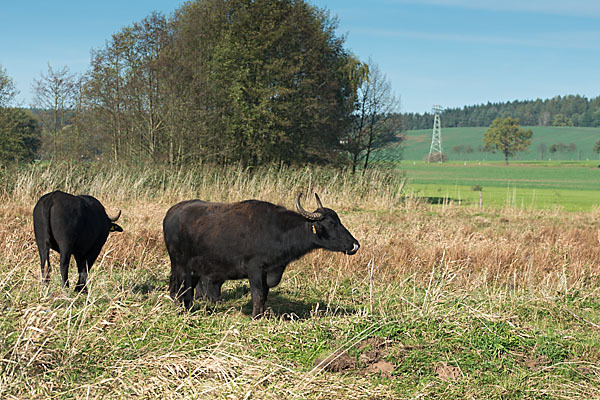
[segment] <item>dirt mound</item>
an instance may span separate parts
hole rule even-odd
[[[325,358],[317,358],[314,363],[315,366],[330,372],[340,372],[346,370],[358,370],[362,373],[369,374],[379,374],[390,378],[395,368],[394,364],[383,359],[389,352],[388,346],[393,342],[390,339],[373,337],[374,338],[368,338],[359,343],[355,348],[359,351],[358,362],[355,357],[350,356],[346,350],[335,352]]]
[[[315,367],[320,367],[325,370],[331,372],[340,372],[344,370],[352,369],[356,368],[356,360],[348,355],[347,351],[340,352],[342,353],[336,352],[325,358],[317,358],[314,363]]]

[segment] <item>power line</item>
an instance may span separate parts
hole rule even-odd
[[[440,114],[443,109],[440,105],[434,105],[431,112],[434,112],[434,122],[433,127],[432,140],[430,150],[427,161],[431,162],[432,158],[437,154],[438,162],[443,162],[442,151],[441,127]]]

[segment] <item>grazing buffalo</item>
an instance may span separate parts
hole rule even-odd
[[[318,207],[314,213],[303,209],[300,203],[301,192],[296,201],[297,212],[264,201],[250,200],[229,204],[207,202],[199,200],[191,200],[178,203],[169,209],[163,221],[163,227],[166,246],[171,260],[170,293],[172,298],[182,300],[187,309],[191,308],[194,288],[200,296],[204,296],[213,301],[219,301],[221,297],[221,287],[225,280],[249,278],[253,308],[252,317],[263,315],[269,289],[278,285],[288,263],[318,248],[342,252],[351,255],[356,253],[360,246],[358,242],[342,224],[336,212],[322,206],[319,196],[315,194]]]
[[[84,195],[75,196],[61,191],[55,191],[41,197],[35,206],[33,212],[34,231],[41,261],[42,281],[48,284],[50,269],[49,252],[50,248],[60,253],[60,269],[63,286],[68,286],[68,271],[71,255],[74,255],[77,264],[79,276],[75,291],[81,291],[85,287],[88,273],[97,257],[108,236],[109,232],[120,232],[124,230],[114,222],[119,218],[121,211],[114,217],[109,217],[101,203],[92,196]]]

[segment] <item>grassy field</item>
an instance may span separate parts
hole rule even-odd
[[[527,162],[513,163],[506,167],[503,162],[469,162],[427,163],[420,161],[406,161],[401,163],[400,169],[404,172],[409,180],[408,188],[414,196],[422,197],[434,202],[450,201],[471,204],[482,204],[499,207],[506,206],[537,209],[558,208],[570,211],[590,210],[600,206],[600,171],[595,162]]]
[[[517,154],[513,159],[518,160],[540,160],[539,144],[545,144],[548,149],[553,144],[563,143],[567,145],[574,142],[577,151],[551,154],[546,150],[544,154],[544,160],[551,158],[555,160],[598,160],[598,154],[592,151],[594,143],[600,139],[600,128],[558,127],[536,127],[524,127],[533,131],[533,139],[528,151]],[[442,128],[442,140],[443,150],[450,160],[485,161],[498,161],[503,160],[503,155],[478,151],[479,146],[483,146],[483,135],[488,127],[466,127],[462,128]],[[431,143],[432,129],[407,131],[407,141],[404,146],[403,155],[403,160],[422,160],[429,152]],[[462,145],[470,145],[475,152],[468,154],[452,152],[452,147]],[[383,155],[383,159],[399,159],[392,153]]]
[[[251,173],[241,168],[222,170],[202,166],[194,170],[58,167],[3,172],[0,176],[0,336],[0,399],[96,399],[129,398],[152,399],[412,399],[416,398],[535,399],[600,399],[600,210],[569,212],[443,203],[434,205],[403,193],[401,177],[374,170],[359,178],[325,170],[293,170],[267,169]],[[280,285],[269,294],[270,317],[253,321],[247,281],[227,282],[222,304],[197,302],[192,313],[183,312],[167,295],[169,263],[162,239],[161,221],[170,204],[190,198],[224,201],[258,198],[293,207],[295,192],[318,191],[325,205],[337,210],[344,224],[363,245],[355,256],[316,251],[289,266]],[[88,293],[79,295],[60,287],[56,253],[51,256],[54,268],[48,288],[40,284],[39,261],[32,231],[31,210],[40,194],[59,188],[76,193],[86,192],[99,198],[109,211],[124,210],[119,223],[126,231],[111,235],[90,275]]]

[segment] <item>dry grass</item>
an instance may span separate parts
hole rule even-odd
[[[198,169],[193,171],[152,170],[142,173],[126,169],[79,170],[66,166],[21,172],[5,182],[0,198],[0,308],[3,314],[0,324],[0,398],[272,398],[357,399],[429,397],[500,397],[502,390],[525,390],[525,397],[600,398],[600,371],[591,360],[600,352],[595,342],[558,361],[538,362],[544,366],[523,377],[508,375],[488,386],[474,381],[475,372],[466,366],[454,375],[462,384],[435,378],[435,371],[453,359],[431,360],[429,373],[402,372],[403,359],[418,366],[421,361],[409,361],[418,354],[410,345],[431,329],[431,336],[445,331],[460,351],[471,353],[461,333],[481,324],[491,330],[500,324],[525,344],[507,352],[525,372],[541,345],[534,339],[541,329],[558,329],[558,336],[576,338],[599,325],[600,209],[587,213],[467,208],[454,205],[431,205],[401,196],[402,179],[380,172],[359,179],[328,171],[259,171]],[[199,304],[198,313],[182,313],[165,294],[169,262],[162,239],[161,222],[167,208],[178,201],[191,198],[225,201],[258,198],[292,207],[297,191],[318,191],[326,205],[339,211],[342,220],[363,246],[355,257],[318,251],[292,264],[270,302],[274,310],[272,318],[252,322],[247,315],[249,296],[244,282],[230,283],[223,306]],[[57,254],[52,254],[51,286],[40,286],[39,260],[32,232],[31,211],[39,195],[57,188],[97,196],[109,210],[123,209],[120,223],[126,232],[111,235],[91,273],[89,293],[81,295],[58,287]],[[312,363],[321,352],[357,349],[357,344],[373,336],[395,337],[389,358],[398,366],[395,378],[381,378],[363,373],[331,373]],[[587,376],[573,382],[558,373],[566,368]],[[430,339],[436,350],[443,339]]]

